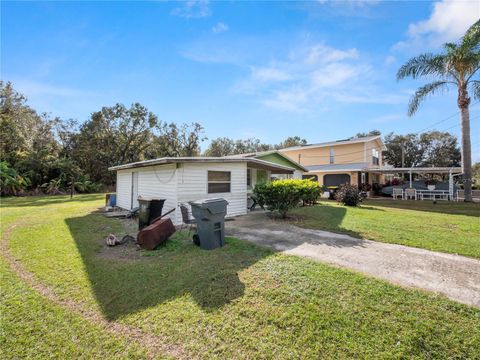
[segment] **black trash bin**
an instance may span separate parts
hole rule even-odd
[[[197,223],[197,234],[194,236],[198,236],[199,244],[202,249],[210,250],[225,245],[224,232],[224,225],[228,202],[225,199],[219,198],[209,199],[195,201],[190,203],[192,210],[192,214]]]
[[[162,212],[163,206],[166,200],[162,199],[150,198],[140,197],[138,198],[139,206],[139,230],[141,230],[147,226],[150,225],[153,220],[160,216],[161,216]]]

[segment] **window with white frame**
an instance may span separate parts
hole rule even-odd
[[[372,149],[372,164],[375,165],[379,165],[379,151],[376,149]]]
[[[334,164],[334,162],[335,152],[333,147],[330,147],[330,164]]]
[[[208,171],[208,193],[229,193],[231,190],[231,171]]]

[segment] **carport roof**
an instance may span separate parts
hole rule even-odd
[[[452,173],[456,174],[458,173],[462,173],[462,167],[416,167],[404,168],[384,167],[375,169],[373,168],[369,169],[365,169],[366,172],[385,173],[389,174],[400,173],[440,173],[438,174],[445,173]]]
[[[164,157],[155,159],[131,163],[110,167],[107,170],[114,171],[126,169],[147,167],[151,166],[160,165],[182,163],[246,163],[249,167],[272,171],[278,174],[291,174],[296,170],[293,168],[254,158],[228,157]]]

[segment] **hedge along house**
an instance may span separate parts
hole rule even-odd
[[[247,186],[249,182],[252,187],[253,173],[258,180],[257,173],[265,174],[266,179],[269,179],[272,173],[279,174],[293,174],[295,169],[290,167],[254,158],[232,157],[167,157],[110,167],[109,171],[116,171],[117,177],[116,187],[118,207],[129,210],[138,206],[138,196],[165,199],[164,210],[177,209],[170,216],[175,225],[182,224],[182,218],[178,204],[206,198],[225,198],[229,203],[227,210],[227,216],[233,216],[247,214]]]
[[[291,178],[302,179],[302,175],[309,170],[286,156],[275,150],[270,150],[272,151],[257,152],[234,155],[229,157],[235,158],[256,159],[265,161],[294,169],[294,172],[289,174],[272,172],[271,174],[267,174],[265,171],[259,170],[255,171],[254,169],[247,168],[248,188],[249,191],[253,190],[256,183],[264,182],[276,178],[280,179],[283,178]]]
[[[278,151],[282,154],[293,160],[297,161],[300,165],[308,169],[308,173],[303,176],[313,177],[318,181],[320,185],[331,186],[338,186],[345,183],[350,183],[354,185],[379,183],[383,182],[384,173],[375,170],[381,169],[383,164],[382,153],[386,148],[382,141],[380,136],[369,136],[367,137],[355,138],[322,143],[304,145],[281,149]]]

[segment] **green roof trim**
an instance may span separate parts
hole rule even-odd
[[[305,169],[300,166],[295,162],[290,160],[286,157],[276,152],[271,152],[273,153],[261,154],[260,154],[254,157],[261,160],[262,160],[271,162],[276,164],[285,166],[293,168],[300,171],[305,171]]]

